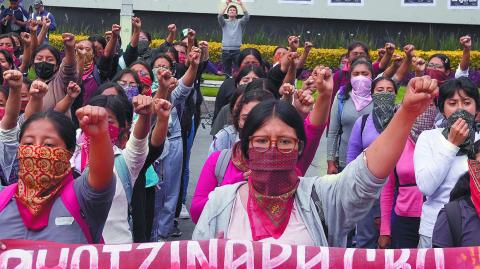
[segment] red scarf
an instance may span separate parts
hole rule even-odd
[[[267,151],[262,153],[256,151],[252,149],[249,150],[249,166],[252,171],[251,176],[248,181],[249,191],[249,195],[247,203],[247,213],[249,218],[253,240],[256,241],[271,237],[277,239],[284,233],[289,221],[293,207],[295,194],[299,181],[295,168],[298,157],[298,151],[295,150],[290,153],[281,153],[276,148],[272,148]]]
[[[438,81],[438,85],[442,85],[445,81],[449,79],[448,75],[444,74],[446,73],[438,70],[432,69],[427,69],[426,71],[426,75],[430,76],[432,79],[436,79]]]
[[[480,216],[480,184],[479,180],[480,176],[480,162],[476,160],[470,160],[469,158],[468,162],[470,178],[470,185],[471,199],[476,210],[478,216]]]
[[[64,186],[70,182],[73,178],[69,161],[72,155],[68,150],[61,148],[46,147],[44,146],[21,145],[18,149],[19,171],[18,173],[19,177],[17,190],[15,194],[18,209],[25,226],[30,230],[39,230],[45,228],[48,224],[49,215],[54,201]]]

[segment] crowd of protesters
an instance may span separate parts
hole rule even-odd
[[[201,77],[209,65],[209,42],[197,40],[195,30],[188,28],[178,35],[176,24],[167,25],[168,35],[163,44],[153,48],[151,34],[142,30],[141,18],[132,17],[132,34],[125,51],[119,48],[120,25],[113,24],[110,32],[79,41],[72,33],[62,33],[63,52],[49,45],[48,33],[57,27],[53,15],[45,10],[42,1],[35,1],[35,12],[29,15],[15,0],[1,14],[3,33],[0,37],[0,181],[0,239],[46,240],[67,243],[99,243],[116,244],[165,241],[182,235],[177,218],[189,216],[196,225],[192,240],[219,238],[318,246],[373,248],[417,248],[480,245],[480,144],[476,116],[480,109],[479,90],[468,78],[472,39],[468,36],[460,36],[459,47],[463,49],[462,60],[457,68],[445,54],[434,54],[428,59],[417,58],[414,44],[404,45],[401,55],[395,55],[395,44],[389,43],[379,50],[379,59],[372,61],[369,48],[360,41],[351,43],[337,68],[322,65],[321,59],[299,89],[295,85],[314,44],[305,41],[303,53],[296,52],[301,45],[297,36],[286,37],[287,46],[279,45],[269,64],[255,48],[240,49],[243,33],[250,16],[241,0],[236,5],[227,0],[217,18],[223,32],[222,51],[223,71],[214,72],[227,76],[216,97],[211,146],[195,188],[190,209],[185,206],[191,152],[199,125],[203,98],[200,88]],[[322,138],[327,140],[327,176],[305,177]],[[400,93],[399,82],[404,80],[411,69],[416,76],[409,80],[400,103],[395,101]],[[238,19],[238,6],[243,10],[243,17]]]

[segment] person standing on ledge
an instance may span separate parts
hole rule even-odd
[[[241,0],[237,0],[238,5],[242,8],[244,15],[241,19],[237,19],[238,11],[236,5],[232,4],[232,0],[226,0],[225,4],[222,8],[218,15],[218,21],[222,29],[222,63],[225,75],[232,78],[232,65],[235,64],[237,59],[240,52],[240,47],[242,43],[242,38],[246,25],[250,18],[250,17],[244,5]],[[223,18],[226,10],[227,12],[228,19]]]

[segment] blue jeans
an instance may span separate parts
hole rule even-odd
[[[169,152],[165,158],[161,160],[157,160],[154,164],[155,171],[157,172],[159,179],[156,190],[155,197],[155,206],[154,219],[152,229],[152,241],[158,241],[159,237],[165,238],[169,236],[173,228],[173,222],[175,215],[180,188],[180,184],[182,176],[182,167],[183,149],[181,136],[176,136],[178,137],[169,140]]]
[[[365,217],[357,223],[356,230],[356,248],[363,248],[376,249],[378,244],[379,231],[375,224],[374,220],[380,216],[380,204],[378,198],[371,209]]]
[[[230,77],[232,77],[232,67],[235,66],[236,68],[238,59],[240,52],[240,50],[222,50],[222,62],[224,73]]]
[[[186,204],[186,199],[188,190],[188,186],[190,173],[189,165],[191,152],[195,135],[195,121],[196,120],[192,119],[192,126],[188,136],[187,142],[186,163],[183,173],[183,190],[181,200],[182,198],[182,204]]]

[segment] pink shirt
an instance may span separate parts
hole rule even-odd
[[[215,175],[215,167],[220,154],[220,150],[211,154],[206,161],[200,174],[192,201],[190,210],[190,214],[193,222],[196,224],[208,200],[208,196],[217,186],[217,179]],[[326,124],[315,126],[311,124],[309,117],[307,117],[304,122],[304,126],[307,139],[302,156],[299,159],[296,167],[301,177],[305,174],[311,163],[314,157],[320,141],[320,139],[326,126]],[[230,161],[223,180],[221,186],[229,184],[233,184],[244,180],[243,177],[243,172],[236,168],[234,164]]]
[[[399,180],[398,193],[395,206],[395,212],[398,216],[411,217],[420,217],[421,215],[423,202],[423,195],[416,185],[416,181],[414,169],[413,157],[415,148],[415,144],[411,138],[408,138],[404,150],[397,163],[396,168]],[[393,171],[389,176],[386,183],[381,193],[380,203],[381,209],[381,220],[380,235],[391,235],[391,217],[397,181]]]

